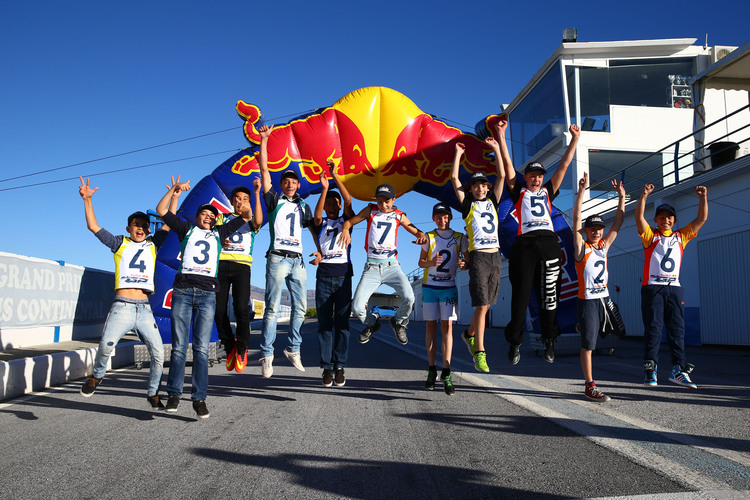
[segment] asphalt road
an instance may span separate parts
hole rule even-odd
[[[303,328],[303,374],[292,367],[281,353],[286,341],[280,325],[274,377],[262,379],[255,349],[250,351],[251,362],[244,374],[229,373],[220,363],[210,369],[209,419],[198,420],[189,402],[189,382],[178,413],[152,412],[145,399],[147,370],[124,369],[110,372],[91,399],[79,395],[80,382],[0,404],[0,436],[4,458],[0,464],[0,498],[474,498],[595,498],[599,497],[688,498],[743,498],[750,495],[750,423],[747,351],[701,350],[694,353],[696,392],[662,383],[656,389],[642,386],[637,344],[626,342],[611,356],[595,356],[594,365],[598,385],[614,399],[603,406],[583,400],[578,356],[560,354],[552,366],[525,348],[520,365],[510,368],[505,358],[506,345],[499,330],[488,334],[489,374],[476,373],[456,332],[454,368],[455,396],[444,395],[439,383],[434,391],[425,391],[424,324],[411,324],[409,346],[398,347],[387,325],[368,345],[355,342],[359,327],[354,325],[346,386],[325,388],[321,385],[315,322]],[[254,332],[251,348],[257,346],[259,336]],[[667,380],[666,367],[659,380]]]

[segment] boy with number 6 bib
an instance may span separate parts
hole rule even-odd
[[[657,228],[650,228],[644,216],[645,206],[648,195],[654,190],[654,185],[646,184],[636,206],[635,215],[636,226],[643,243],[645,257],[641,296],[641,304],[644,327],[644,357],[645,385],[657,386],[657,359],[662,336],[663,325],[666,324],[667,335],[673,368],[670,374],[669,381],[682,386],[695,389],[698,387],[691,380],[689,374],[695,366],[686,362],[684,347],[684,293],[679,281],[679,276],[684,248],[690,240],[694,238],[707,219],[708,211],[707,188],[703,186],[695,186],[695,192],[699,198],[698,216],[692,222],[677,231],[672,231],[676,220],[676,211],[671,205],[661,204],[656,208],[654,220],[657,224]]]

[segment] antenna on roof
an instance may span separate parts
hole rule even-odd
[[[708,33],[706,33],[704,48],[704,50],[707,49],[708,45]]]

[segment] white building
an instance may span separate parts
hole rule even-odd
[[[648,200],[646,219],[652,220],[654,207],[666,202],[677,208],[677,228],[687,224],[697,215],[697,198],[692,191],[698,183],[708,188],[709,216],[697,239],[686,246],[680,281],[685,290],[686,343],[750,345],[750,264],[743,251],[750,246],[750,110],[750,42],[740,48],[695,46],[696,38],[613,42],[564,43],[557,48],[518,95],[503,110],[509,114],[509,146],[517,170],[528,161],[541,161],[550,173],[555,170],[570,138],[566,131],[570,123],[577,123],[582,130],[575,160],[567,172],[555,205],[570,215],[578,180],[587,171],[591,187],[584,201],[584,216],[599,212],[610,225],[617,196],[610,187],[611,178],[624,180],[629,196],[625,223],[609,255],[610,293],[620,306],[629,335],[643,335],[640,308],[640,287],[643,265],[643,252],[633,220],[633,211],[643,185],[650,182],[657,187]],[[490,312],[490,325],[503,328],[509,320],[511,287],[507,277],[507,261],[503,268],[500,296]],[[472,311],[468,291],[468,273],[459,273],[460,323],[469,323]],[[415,316],[420,318],[421,302],[417,302]],[[422,297],[418,285],[415,296]]]

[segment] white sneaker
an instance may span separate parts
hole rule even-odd
[[[262,371],[262,376],[265,378],[270,378],[273,374],[273,364],[274,356],[272,355],[268,357],[262,357],[260,361],[261,361]]]
[[[301,357],[299,352],[290,352],[285,348],[283,352],[286,357],[295,368],[300,371],[304,372],[305,369],[301,362]]]

